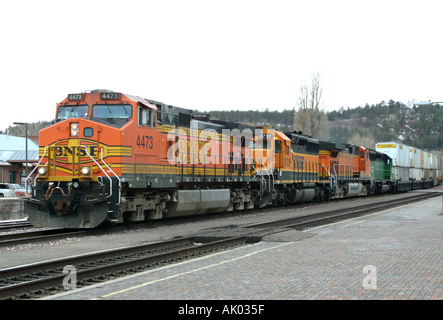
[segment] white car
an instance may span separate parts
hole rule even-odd
[[[0,183],[0,197],[15,197],[15,188],[12,184]]]
[[[15,196],[19,197],[20,196],[25,196],[26,194],[25,190],[25,186],[23,185],[16,184],[12,184],[15,188]]]

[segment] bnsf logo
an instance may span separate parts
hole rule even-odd
[[[66,140],[61,140],[50,145],[46,155],[50,154],[50,158],[55,157],[58,163],[62,163],[69,164],[74,162],[78,162],[80,157],[82,163],[94,162],[91,158],[92,157],[97,160],[101,158],[101,149],[105,149],[103,151],[104,158],[108,154],[109,148],[105,145],[92,140],[68,140],[64,139]],[[40,156],[43,156],[44,148],[40,147]]]
[[[74,150],[76,150],[75,155],[77,158],[80,154],[80,157],[84,157],[89,155],[87,154],[88,152],[90,156],[95,157],[97,156],[97,146],[81,146],[83,147],[76,147]],[[72,147],[64,146],[65,147],[59,146],[54,146],[54,151],[56,155],[56,157],[68,157],[73,155],[73,148]],[[86,153],[86,151],[85,147],[86,147],[88,151]]]
[[[82,163],[86,163],[93,162],[92,157],[95,159],[101,158],[101,152],[99,148],[95,145],[96,146],[83,146],[79,147],[65,146],[53,146],[53,152],[55,155],[57,163],[62,163],[69,164],[74,162],[78,162],[79,157]],[[86,151],[85,147],[87,148],[87,152]],[[87,153],[89,152],[89,157]]]
[[[45,151],[45,147],[40,147],[39,156],[42,157],[44,153],[45,157],[56,158],[57,163],[64,164],[78,163],[80,157],[81,163],[85,164],[93,161],[91,157],[96,160],[100,160],[103,153],[103,159],[110,157],[132,157],[132,146],[109,146],[102,143],[97,143],[97,141],[84,139],[79,141],[75,139],[69,140],[64,139],[49,145],[45,155]]]

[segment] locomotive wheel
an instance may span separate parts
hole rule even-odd
[[[131,226],[135,223],[134,222],[131,218],[131,212],[126,212],[128,213],[124,213],[124,216],[123,221],[124,225]]]

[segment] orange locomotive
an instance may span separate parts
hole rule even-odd
[[[34,184],[33,196],[27,202],[27,210],[30,221],[34,226],[76,228],[92,228],[104,223],[128,222],[184,215],[189,215],[253,207],[251,195],[251,172],[247,157],[250,153],[250,142],[247,137],[234,138],[230,135],[223,134],[223,129],[244,129],[241,125],[214,121],[209,123],[204,117],[192,116],[191,111],[138,97],[106,90],[95,90],[87,93],[71,94],[57,105],[56,123],[39,132],[40,158],[38,169],[39,175]]]
[[[327,142],[321,141],[320,145],[319,160],[322,167],[322,175],[331,179],[331,188],[330,198],[338,198],[369,195],[371,192],[372,183],[371,170],[371,164],[369,156],[369,150],[361,146],[348,144],[344,145],[337,144],[334,142]]]
[[[327,188],[323,186],[330,181],[320,177],[319,172],[318,141],[314,139],[294,133],[284,133],[266,128],[260,136],[256,136],[256,139],[261,138],[273,138],[274,144],[270,146],[260,146],[260,139],[253,150],[253,158],[263,161],[264,165],[257,164],[257,175],[262,177],[265,188],[261,188],[259,193],[261,201],[256,201],[256,206],[273,205],[282,205],[315,200],[321,200],[326,199],[325,193]]]

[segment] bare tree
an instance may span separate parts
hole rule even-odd
[[[324,110],[324,102],[322,98],[322,86],[320,78],[320,72],[317,73],[312,75],[311,80],[311,84],[310,88],[303,80],[300,86],[300,93],[297,104],[298,108],[295,114],[294,121],[294,130],[300,131],[317,139],[327,140],[329,134],[328,133],[329,129],[327,116]]]

